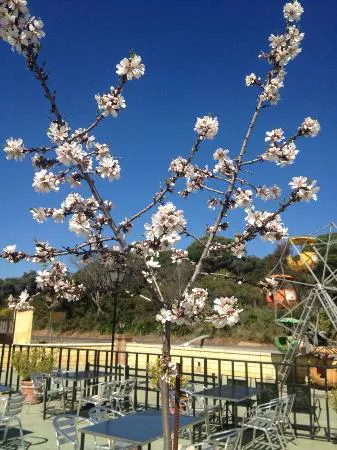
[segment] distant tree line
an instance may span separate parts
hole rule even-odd
[[[148,299],[148,288],[139,274],[142,269],[137,261],[123,282],[117,285],[112,281],[106,268],[95,261],[85,267],[80,267],[72,277],[89,287],[81,301],[73,303],[64,302],[56,308],[66,312],[66,319],[62,330],[91,331],[110,333],[114,299],[117,295],[117,331],[121,331],[120,324],[125,332],[143,335],[159,332],[159,324],[152,319],[157,312],[156,307]],[[212,297],[223,296],[234,296],[238,298],[243,309],[240,324],[233,329],[217,330],[206,324],[201,324],[192,330],[186,326],[173,327],[173,334],[182,335],[208,333],[215,337],[227,338],[233,340],[272,342],[276,333],[283,332],[275,327],[274,310],[266,305],[264,295],[256,285],[264,278],[277,263],[285,251],[284,244],[279,244],[273,252],[265,257],[249,256],[239,259],[227,253],[216,259],[211,258],[205,261],[204,272],[216,274],[215,275],[201,278],[199,286],[208,289]],[[188,278],[192,269],[189,264],[172,265],[169,252],[162,252],[160,256],[162,288],[165,294],[173,298],[179,295],[180,288]],[[36,292],[35,278],[36,272],[25,272],[21,277],[0,279],[0,306],[5,309],[9,294],[17,295],[25,288],[31,295]],[[34,328],[48,328],[50,319],[50,307],[43,297],[39,296],[34,300]],[[202,250],[202,244],[195,241],[187,248],[190,260],[197,262]],[[329,255],[329,263],[333,269],[337,269],[337,247],[332,245]],[[318,274],[322,272],[322,263],[315,269]],[[304,280],[308,275],[292,274]],[[221,243],[227,242],[226,238],[218,238]],[[176,273],[173,271],[178,271],[178,284]]]

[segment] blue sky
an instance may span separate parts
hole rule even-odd
[[[113,200],[115,217],[118,221],[146,204],[167,174],[167,168],[172,158],[188,152],[195,138],[193,130],[196,117],[210,113],[217,116],[220,122],[220,132],[214,141],[207,142],[198,156],[198,164],[210,164],[213,151],[219,147],[229,148],[233,155],[238,151],[255,104],[256,90],[244,87],[244,75],[253,72],[263,75],[268,66],[257,58],[259,51],[267,48],[268,35],[283,31],[282,9],[284,1],[259,0],[254,2],[221,0],[200,1],[154,0],[113,2],[102,0],[93,7],[93,2],[62,0],[55,2],[30,0],[31,13],[43,19],[47,36],[43,41],[40,61],[46,61],[51,85],[56,91],[60,108],[73,129],[89,125],[95,116],[95,93],[106,91],[115,82],[115,64],[132,49],[141,55],[146,66],[146,75],[139,80],[130,82],[125,92],[127,108],[117,119],[107,119],[95,134],[97,141],[109,143],[113,154],[121,157],[122,177],[119,182],[101,184],[104,197]],[[332,221],[336,221],[336,151],[335,136],[337,120],[337,55],[336,1],[302,1],[305,11],[300,26],[306,34],[301,55],[287,67],[288,73],[279,106],[265,110],[259,120],[249,150],[253,156],[263,149],[265,131],[279,126],[291,134],[306,116],[318,117],[323,130],[316,139],[303,139],[299,144],[300,152],[295,165],[282,169],[269,162],[257,170],[256,177],[260,184],[279,184],[287,193],[287,184],[293,175],[305,175],[317,179],[321,189],[318,203],[299,204],[282,216],[291,234],[307,234]],[[22,163],[9,162],[1,155],[1,197],[0,247],[17,242],[18,248],[29,251],[36,237],[58,246],[75,242],[65,226],[50,223],[41,225],[32,221],[29,209],[34,206],[57,206],[63,199],[66,189],[57,194],[38,195],[31,189],[32,169],[29,159]],[[1,85],[0,124],[0,143],[8,137],[22,137],[28,146],[47,144],[46,130],[50,121],[48,106],[37,83],[26,69],[22,58],[11,52],[9,45],[0,42]],[[212,224],[212,216],[204,204],[208,196],[196,194],[186,202],[172,198],[184,210],[193,233],[201,235],[206,222]],[[32,268],[29,264],[12,265],[1,261],[0,278],[14,276]],[[273,250],[273,246],[257,240],[248,247],[252,254],[263,255]],[[235,213],[229,235],[242,229],[242,215]],[[133,239],[140,238],[144,222],[143,218],[135,225]]]

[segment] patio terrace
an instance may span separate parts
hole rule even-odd
[[[301,363],[293,368],[289,381],[288,389],[297,389],[305,385],[312,404],[319,402],[320,408],[319,425],[312,413],[296,411],[292,414],[291,420],[298,436],[296,443],[299,449],[328,449],[336,448],[335,444],[331,443],[337,435],[337,414],[330,408],[327,397],[328,387],[324,386],[319,389],[313,385],[307,383],[310,373],[310,365]],[[178,355],[175,359],[182,364],[184,374],[188,379],[208,387],[216,386],[228,377],[244,379],[249,385],[255,387],[258,380],[277,384],[277,376],[278,362],[230,360],[218,358],[202,358],[202,371],[200,371],[200,358]],[[158,353],[134,352],[115,352],[112,373],[112,377],[118,380],[137,378],[137,388],[135,392],[135,401],[138,408],[160,408],[160,399],[159,392],[151,385],[146,368],[148,364],[155,362],[158,357]],[[52,416],[49,412],[43,421],[43,410],[41,405],[24,405],[22,417],[26,448],[49,449],[56,449],[56,441],[52,423]],[[66,347],[60,348],[45,346],[46,351],[57,352],[57,367],[66,370],[76,372],[90,368],[110,373],[110,352],[106,350],[98,350]],[[14,348],[4,345],[0,351],[0,366],[1,372],[0,383],[10,386],[15,390],[19,390],[20,380],[11,366],[11,358],[14,351],[25,351],[32,348],[28,346],[18,346]],[[21,448],[18,436],[18,430],[12,430],[9,434],[9,442],[5,445],[0,445],[4,449],[13,450]],[[163,443],[159,440],[152,444],[152,449],[163,449]],[[93,448],[93,440],[88,436],[86,440],[86,449]],[[80,412],[80,416],[87,417],[87,408]],[[245,411],[244,407],[239,407],[239,416],[243,415]],[[267,447],[259,444],[256,449],[262,449]],[[191,442],[185,439],[180,444]],[[293,444],[289,444],[287,448],[291,448]],[[88,425],[84,420],[82,425]]]

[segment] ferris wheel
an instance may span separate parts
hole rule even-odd
[[[311,353],[337,353],[337,226],[332,223],[309,236],[288,237],[279,260],[268,276],[277,283],[277,287],[266,294],[266,303],[275,309],[275,323],[285,329],[285,336],[275,337],[275,343],[278,349],[285,354],[278,374],[278,378],[281,385],[285,383],[291,369],[291,365],[297,355]],[[325,322],[325,330],[320,329]]]

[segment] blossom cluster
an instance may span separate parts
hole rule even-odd
[[[46,222],[47,218],[51,218],[56,222],[62,223],[65,219],[66,216],[71,215],[69,222],[69,230],[78,235],[88,236],[95,231],[100,231],[106,220],[102,215],[96,215],[99,205],[93,196],[86,199],[77,193],[70,193],[61,204],[60,208],[34,208],[31,210],[33,219],[40,223]],[[111,210],[111,202],[105,201],[104,205],[107,210]]]
[[[275,184],[273,186],[269,187],[265,185],[259,186],[258,185],[256,195],[259,197],[263,200],[274,200],[280,197],[281,193],[281,191],[280,187]]]
[[[17,244],[12,244],[14,245],[9,245],[4,248],[3,247],[3,252],[2,256],[7,262],[12,263],[17,263],[22,260],[28,258],[28,255],[25,253],[17,250],[16,245]]]
[[[172,251],[171,256],[171,260],[173,264],[177,264],[180,265],[184,260],[189,261],[188,253],[186,250],[182,250],[173,248]]]
[[[43,28],[43,22],[38,18],[30,14],[26,0],[0,0],[0,38],[11,45],[18,53],[27,56],[30,52],[37,53],[40,46],[40,41],[45,35]]]
[[[82,283],[78,285],[68,278],[68,270],[66,266],[59,261],[54,261],[49,271],[46,269],[37,272],[36,281],[37,287],[41,292],[45,293],[47,298],[51,301],[64,299],[70,302],[79,300],[83,294],[85,289]]]
[[[280,216],[266,211],[257,211],[253,208],[246,211],[247,214],[245,219],[247,224],[248,230],[252,227],[254,227],[264,240],[268,240],[272,242],[279,240],[287,236],[288,230],[283,224]]]
[[[96,94],[95,97],[97,104],[99,110],[104,118],[110,115],[115,118],[118,116],[118,112],[122,109],[126,109],[126,103],[124,97],[120,93],[118,89],[116,89],[112,86],[110,89],[110,93],[104,94]]]
[[[239,315],[242,310],[237,307],[238,299],[233,296],[231,297],[222,297],[214,299],[213,311],[213,315],[207,318],[207,321],[212,323],[216,328],[222,328],[226,326],[233,326],[240,321]]]
[[[213,153],[214,160],[218,162],[217,163],[214,168],[214,173],[219,173],[226,176],[231,176],[235,168],[234,163],[230,158],[228,155],[230,150],[219,148]]]
[[[208,296],[208,292],[206,289],[198,288],[193,288],[190,293],[186,293],[181,301],[173,306],[172,310],[164,308],[161,309],[159,314],[156,315],[156,320],[162,323],[170,322],[178,324],[194,325],[204,318],[207,322],[211,322],[216,328],[221,328],[225,326],[232,326],[239,322],[239,315],[242,310],[237,307],[238,298],[232,297],[224,297],[216,298],[213,303],[213,307],[210,316],[205,311],[205,307]]]
[[[198,133],[199,137],[201,140],[208,139],[210,140],[214,138],[218,132],[219,127],[219,123],[217,119],[217,117],[212,117],[208,115],[201,118],[198,117],[195,125],[194,130]]]
[[[117,64],[116,68],[117,68],[116,72],[119,76],[124,77],[128,80],[137,79],[144,75],[145,71],[145,66],[141,62],[141,57],[133,52],[129,58],[124,58]]]
[[[146,240],[145,243],[148,248],[155,251],[168,249],[175,245],[175,243],[181,239],[180,234],[184,232],[186,223],[182,210],[177,210],[173,203],[169,202],[164,205],[160,205],[156,213],[151,216],[151,224],[144,224],[145,232],[145,236]]]
[[[7,301],[8,303],[8,308],[12,310],[19,311],[25,311],[34,310],[34,306],[30,303],[32,299],[28,293],[26,289],[20,293],[20,294],[18,298],[16,298],[12,295],[9,296]]]
[[[291,182],[289,183],[290,187],[294,190],[294,194],[297,201],[305,201],[309,202],[311,200],[317,200],[317,193],[320,189],[317,185],[317,180],[309,180],[307,177],[301,176],[297,177],[293,177]]]

